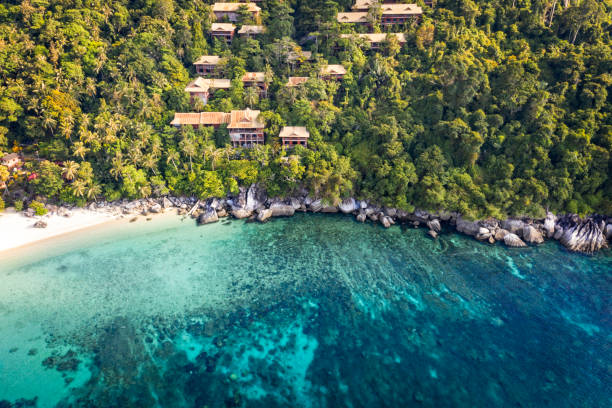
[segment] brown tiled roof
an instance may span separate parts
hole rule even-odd
[[[230,119],[228,129],[245,128],[249,128],[262,129],[266,126],[259,119],[260,111],[247,108],[246,110],[237,110],[231,111],[230,115]]]
[[[340,12],[337,16],[337,21],[341,23],[369,23],[368,16],[368,12]]]
[[[309,138],[309,131],[304,127],[290,126],[286,126],[281,129],[279,136],[280,138],[293,137],[305,138]]]
[[[292,87],[298,86],[308,81],[309,77],[290,77],[289,76],[287,85],[285,86]]]
[[[422,15],[422,8],[415,4],[382,4],[381,7],[382,13],[383,15],[387,14],[396,15]]]
[[[213,23],[211,26],[211,32],[233,32],[236,28],[233,24],[229,23]]]
[[[216,56],[200,56],[194,63],[194,65],[216,65],[220,62],[221,58],[222,57]]]
[[[243,82],[265,82],[265,72],[246,72],[242,79]]]
[[[205,92],[211,89],[229,89],[231,86],[231,81],[228,79],[212,79],[199,77],[193,81],[189,83],[185,89],[186,92]]]
[[[293,51],[289,53],[287,57],[288,61],[294,61],[299,59],[302,58],[305,60],[310,60],[312,57],[312,52],[308,51],[299,51],[297,52]]]
[[[341,34],[340,37],[343,38],[350,38],[355,37],[364,38],[368,42],[372,43],[373,42],[379,43],[384,41],[386,39],[387,35],[391,36],[395,36],[400,43],[405,43],[406,41],[405,35],[402,33],[372,33],[370,34]]]
[[[237,32],[240,34],[261,34],[265,31],[265,27],[261,25],[243,25],[239,31]]]
[[[262,9],[255,4],[251,2],[245,3],[226,3],[220,2],[222,3],[215,3],[213,6],[213,12],[237,12],[241,6],[245,5],[250,12],[257,12]]]
[[[171,125],[193,125],[191,126],[200,125],[209,126],[214,125],[218,125],[229,122],[229,114],[221,112],[203,112],[199,113],[176,113]]]
[[[343,75],[347,73],[346,69],[341,65],[339,64],[332,64],[325,66],[321,67],[321,74],[324,75]]]

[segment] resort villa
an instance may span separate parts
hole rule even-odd
[[[265,72],[246,72],[242,79],[245,88],[248,87],[258,87],[259,91],[260,97],[266,97],[267,93],[268,85],[266,81],[266,76]]]
[[[281,130],[279,136],[282,146],[287,148],[291,148],[297,145],[307,146],[307,142],[310,135],[306,127],[285,126]]]
[[[404,33],[388,33],[390,34],[382,33],[372,33],[370,34],[341,34],[340,38],[361,38],[371,45],[371,49],[379,49],[388,36],[394,36],[398,41],[402,45],[406,43],[406,39]]]
[[[215,91],[219,89],[225,89],[229,90],[231,86],[231,81],[228,79],[212,79],[199,77],[188,84],[184,91],[189,92],[192,104],[195,100],[199,100],[206,105],[210,96]]]
[[[244,38],[251,38],[257,35],[263,34],[265,31],[265,27],[261,25],[243,25],[238,32],[239,35]]]
[[[212,37],[228,42],[228,43],[232,41],[236,27],[230,23],[212,23],[210,33]]]
[[[217,21],[221,21],[225,18],[231,22],[237,22],[238,20],[239,12],[242,7],[250,13],[254,19],[258,19],[261,8],[251,1],[246,3],[214,3],[212,10],[214,15]]]
[[[342,80],[344,76],[347,72],[343,65],[337,64],[332,64],[321,67],[320,74],[322,78],[327,80],[331,79],[338,80]]]
[[[260,110],[252,110],[247,108],[246,110],[234,110],[229,113],[217,112],[185,113],[176,113],[171,125],[178,128],[189,125],[196,129],[200,127],[210,127],[219,128],[222,124],[226,124],[233,147],[251,147],[255,145],[264,143],[264,133],[265,125],[259,118],[260,114]]]
[[[218,73],[218,67],[221,61],[221,57],[217,56],[202,56],[194,62],[195,69],[197,74],[203,76],[207,76],[212,75]]]
[[[305,83],[309,80],[309,77],[289,77],[286,86],[289,87],[296,87],[301,85]]]
[[[340,12],[337,16],[337,21],[341,23],[371,25],[370,16],[370,11],[373,6],[379,4],[381,13],[381,25],[387,25],[404,24],[418,21],[422,13],[422,8],[415,4],[411,4],[384,2],[383,4],[375,0],[357,0],[352,7],[353,12]]]

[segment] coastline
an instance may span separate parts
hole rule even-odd
[[[291,217],[295,212],[324,213],[341,213],[354,216],[357,221],[378,223],[387,228],[396,224],[407,225],[416,228],[427,228],[427,234],[434,240],[445,226],[455,232],[470,236],[483,243],[494,244],[500,242],[506,246],[519,248],[543,243],[547,240],[557,240],[571,252],[590,254],[609,247],[608,243],[612,238],[612,218],[598,215],[581,218],[574,214],[556,216],[549,212],[544,219],[521,217],[504,219],[466,220],[459,213],[441,211],[434,213],[418,210],[411,213],[397,209],[378,206],[370,202],[347,198],[338,205],[328,205],[320,199],[314,199],[305,191],[298,196],[287,198],[269,198],[259,186],[252,184],[249,188],[241,187],[239,194],[220,199],[212,198],[199,200],[193,197],[164,197],[156,199],[144,199],[128,201],[90,203],[87,207],[79,208],[48,205],[49,213],[41,217],[8,209],[0,215],[0,231],[10,233],[0,234],[0,258],[12,255],[33,244],[38,244],[48,240],[108,224],[113,221],[134,222],[143,217],[148,221],[160,215],[190,217],[199,225],[216,222],[225,217],[263,222],[275,217]],[[34,224],[42,220],[46,226],[35,229]]]

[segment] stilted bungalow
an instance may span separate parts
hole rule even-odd
[[[231,22],[238,22],[238,13],[241,7],[246,7],[247,11],[252,15],[254,19],[258,19],[260,14],[261,8],[252,2],[248,2],[244,3],[214,3],[212,10],[214,15],[217,21],[221,21],[225,16]]]
[[[400,44],[402,45],[407,42],[404,33],[373,33],[371,34],[341,34],[340,38],[363,38],[366,42],[370,44],[371,49],[379,49],[384,41],[387,39],[387,36],[395,36]]]
[[[210,96],[218,89],[230,89],[231,85],[231,81],[228,79],[212,79],[199,77],[188,84],[184,90],[190,94],[192,104],[197,100],[199,100],[205,104],[207,104]]]
[[[178,128],[189,125],[196,129],[200,127],[213,126],[211,127],[217,128],[222,124],[229,123],[229,115],[231,114],[220,112],[202,112],[200,113],[175,113],[174,119],[172,120],[170,124]]]
[[[221,61],[221,57],[217,56],[200,56],[194,63],[195,69],[197,74],[203,76],[208,76],[218,74],[218,68]]]
[[[211,27],[210,33],[213,38],[217,38],[224,41],[228,42],[228,43],[232,41],[236,27],[230,23],[213,23]]]
[[[289,87],[297,87],[302,85],[308,81],[310,77],[289,77],[286,86]]]
[[[386,25],[405,24],[411,22],[418,22],[418,21],[422,15],[422,8],[415,4],[384,4],[381,6],[382,12],[381,24]]]
[[[230,118],[228,128],[233,147],[252,147],[257,144],[264,144],[264,134],[265,124],[259,120],[260,111],[247,108],[246,110],[232,111],[230,114]]]
[[[368,12],[373,5],[380,3],[378,0],[356,0],[354,5],[352,6],[352,10],[356,11],[367,12]]]
[[[347,72],[343,66],[339,64],[330,64],[321,68],[320,74],[322,78],[328,80],[332,79],[337,80],[342,80],[344,76]]]
[[[261,25],[243,25],[238,32],[239,35],[244,38],[251,38],[264,33],[265,31],[265,27]]]
[[[279,136],[282,146],[286,148],[291,148],[297,145],[307,146],[307,142],[310,135],[306,127],[302,127],[286,126],[281,129]]]
[[[371,25],[370,23],[369,12],[339,12],[337,16],[337,20],[339,23],[356,24],[367,25]]]
[[[255,86],[259,88],[260,97],[267,97],[267,93],[268,85],[266,82],[266,76],[265,72],[247,72],[242,79],[245,87],[250,87]]]

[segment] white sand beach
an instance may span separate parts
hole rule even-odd
[[[85,209],[75,209],[71,211],[72,215],[70,217],[66,217],[55,214],[38,217],[28,217],[16,212],[12,209],[8,209],[0,213],[0,256],[3,251],[16,248],[67,233],[76,231],[108,222],[116,219],[119,217],[113,214]],[[34,228],[33,225],[39,220],[44,220],[47,224],[47,228]]]

